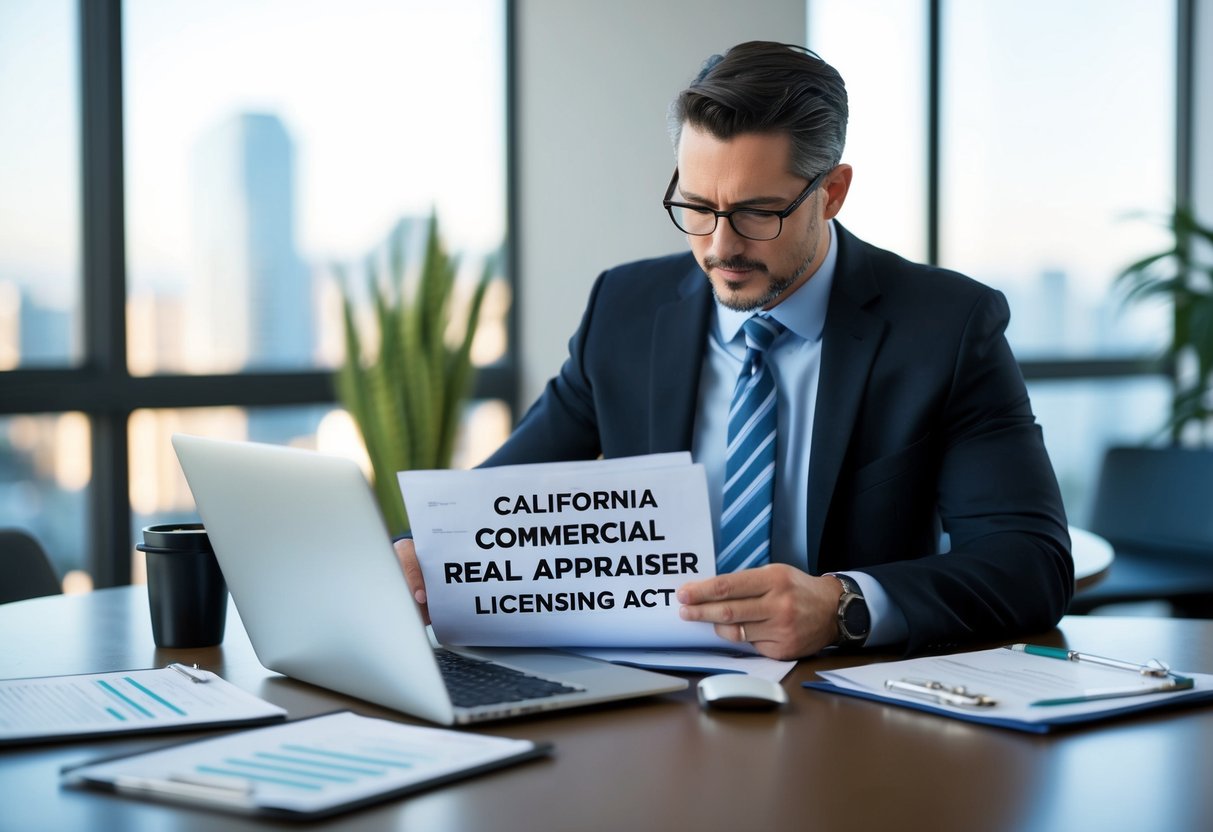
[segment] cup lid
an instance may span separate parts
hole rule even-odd
[[[172,523],[147,526],[142,529],[143,542],[135,547],[142,552],[151,549],[185,551],[212,550],[204,525],[200,523]]]

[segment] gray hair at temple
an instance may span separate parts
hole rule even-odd
[[[669,112],[669,130],[676,154],[684,124],[689,124],[725,141],[741,134],[789,131],[792,141],[792,172],[809,180],[839,164],[845,143],[848,112],[847,92],[840,74],[814,53],[800,46],[753,40],[735,46],[722,55],[714,55],[706,61],[700,73],[672,102]]]

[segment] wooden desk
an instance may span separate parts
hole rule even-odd
[[[705,712],[696,703],[694,690],[632,703],[480,726],[476,730],[555,742],[556,756],[306,827],[352,830],[689,830],[882,829],[900,832],[963,830],[1193,830],[1213,827],[1213,707],[1142,717],[1055,736],[1025,735],[799,688],[816,670],[841,665],[844,659],[803,661],[784,683],[792,701],[783,711],[759,713]],[[400,715],[273,674],[259,666],[234,611],[223,647],[191,651],[154,649],[143,587],[126,587],[79,596],[37,599],[0,606],[0,678],[103,671],[195,661],[300,717],[342,708],[400,719]],[[0,750],[0,830],[245,830],[277,825],[59,788],[58,768],[106,755],[152,747],[193,733]],[[1213,673],[1213,621],[1073,617],[1037,640],[1115,656],[1168,659],[1179,669]]]

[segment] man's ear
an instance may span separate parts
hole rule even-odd
[[[849,164],[838,164],[827,176],[821,190],[827,195],[823,211],[824,219],[832,219],[839,213],[846,199],[852,179],[853,169]]]

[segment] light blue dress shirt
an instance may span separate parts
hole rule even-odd
[[[771,561],[808,570],[806,507],[808,500],[810,454],[820,367],[823,328],[837,260],[837,236],[830,220],[829,248],[821,266],[803,285],[767,313],[786,327],[764,356],[773,375],[777,392],[776,478],[772,523]],[[726,462],[727,416],[746,350],[743,322],[754,313],[733,311],[717,303],[701,370],[699,397],[693,443],[693,459],[705,466],[714,530],[718,536]],[[879,582],[863,572],[844,572],[859,584],[871,613],[872,624],[867,646],[894,644],[907,636],[907,626],[903,614],[891,601]]]

